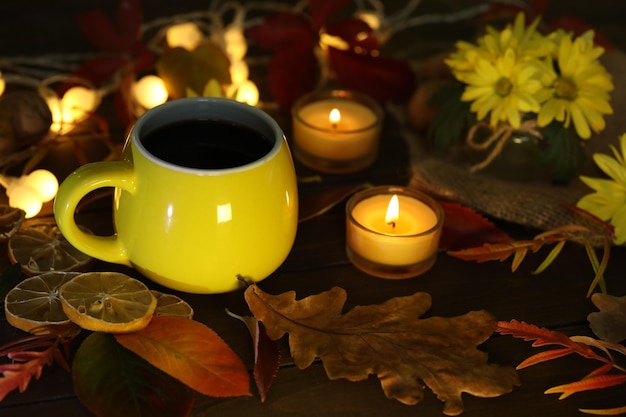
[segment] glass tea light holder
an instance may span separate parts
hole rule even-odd
[[[359,192],[350,198],[346,206],[346,250],[348,258],[357,268],[373,276],[390,279],[400,279],[414,277],[424,273],[435,264],[444,218],[443,209],[434,199],[419,191],[399,186],[378,186]]]
[[[383,119],[382,107],[373,99],[361,93],[343,90],[330,90],[326,91],[308,93],[297,100],[292,109],[293,135],[293,151],[295,158],[305,165],[317,171],[329,173],[347,173],[361,170],[372,164],[377,159],[380,135]]]

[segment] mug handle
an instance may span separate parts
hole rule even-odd
[[[103,187],[119,187],[133,194],[135,185],[133,168],[131,164],[125,161],[107,161],[90,163],[80,167],[70,174],[61,184],[54,202],[54,214],[56,222],[62,234],[75,248],[88,255],[108,262],[131,266],[126,249],[116,235],[108,236],[97,236],[86,233],[78,227],[75,221],[75,212],[79,202],[90,192]]]

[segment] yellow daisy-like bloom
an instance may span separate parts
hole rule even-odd
[[[540,18],[535,19],[529,26],[525,26],[525,17],[524,13],[518,13],[513,24],[508,24],[503,30],[499,31],[488,25],[486,35],[478,39],[476,45],[463,41],[457,42],[456,49],[445,62],[455,73],[474,70],[479,59],[485,59],[493,63],[508,50],[513,50],[518,60],[529,62],[542,57],[549,56],[555,48],[554,42],[548,37],[542,35],[535,30]]]
[[[543,87],[535,77],[538,68],[532,65],[527,65],[517,59],[514,51],[510,49],[492,63],[485,59],[478,59],[474,72],[460,73],[456,75],[458,79],[467,85],[460,100],[472,102],[470,110],[477,113],[477,119],[482,120],[490,114],[490,125],[495,126],[500,122],[507,122],[516,129],[521,123],[521,112],[539,112],[540,106],[534,95]]]
[[[610,179],[596,178],[584,176],[579,177],[583,182],[596,192],[583,196],[576,205],[604,221],[610,221],[615,229],[615,236],[614,243],[621,244],[626,243],[626,133],[619,138],[620,146],[620,151],[611,146],[615,158],[604,154],[594,154],[593,159],[600,169],[610,177]]]
[[[603,48],[593,46],[593,32],[588,32],[573,40],[571,35],[557,34],[558,49],[555,56],[558,73],[553,69],[550,76],[551,80],[547,89],[542,92],[542,101],[545,100],[538,115],[537,121],[540,126],[545,126],[556,120],[563,123],[568,128],[572,121],[577,134],[584,139],[588,139],[591,135],[591,131],[599,132],[605,128],[604,114],[612,114],[612,109],[609,103],[610,96],[609,92],[614,89],[610,74],[597,59],[604,52]]]

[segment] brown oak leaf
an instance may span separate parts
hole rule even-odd
[[[424,394],[423,382],[444,402],[444,415],[459,415],[463,410],[461,395],[465,392],[478,397],[495,397],[509,392],[520,382],[514,368],[487,363],[487,354],[475,348],[491,336],[496,326],[496,318],[484,311],[473,311],[461,316],[449,318],[437,317],[419,318],[430,309],[431,299],[428,293],[418,292],[410,296],[396,297],[378,305],[358,306],[343,314],[342,310],[347,298],[346,291],[338,287],[297,301],[295,292],[291,291],[278,295],[267,294],[253,284],[245,291],[245,298],[254,316],[265,325],[268,336],[275,341],[288,332],[291,356],[300,370],[308,367],[316,358],[320,358],[330,380],[343,378],[353,381],[365,380],[371,373],[378,377],[386,396],[410,405],[420,402]]]
[[[596,335],[602,339],[615,342],[620,342],[626,338],[626,296],[619,297],[601,293],[594,293],[590,299],[600,311],[591,313],[588,316],[591,328]]]

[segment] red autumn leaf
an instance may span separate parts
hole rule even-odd
[[[309,12],[310,12],[315,29],[318,30],[326,25],[331,16],[347,7],[351,2],[351,0],[309,0],[308,3]]]
[[[606,374],[587,378],[574,382],[553,387],[543,392],[547,394],[559,393],[563,394],[558,398],[563,399],[575,393],[606,388],[626,383],[626,375],[622,374]]]
[[[287,12],[279,12],[268,17],[260,24],[248,29],[246,34],[262,48],[272,50],[276,52],[269,64],[268,71],[268,87],[274,98],[283,109],[288,111],[291,105],[301,94],[312,89],[315,85],[318,72],[314,50],[317,40],[317,36],[313,31],[308,20],[301,15]]]
[[[407,62],[397,59],[378,56],[362,55],[329,47],[328,51],[330,63],[338,78],[345,87],[365,93],[380,101],[407,99],[413,92],[415,88],[415,77]]]
[[[0,346],[0,357],[7,357],[12,362],[4,364],[0,363],[0,401],[10,392],[17,389],[21,392],[26,390],[33,377],[39,379],[45,365],[52,365],[55,361],[61,365],[65,370],[69,371],[69,366],[66,357],[67,352],[60,349],[61,345],[68,342],[60,337],[48,335],[38,335],[36,336],[31,336]]]
[[[440,244],[440,247],[450,250],[456,250],[480,246],[485,243],[507,243],[513,240],[508,234],[498,228],[486,218],[470,208],[457,203],[439,201],[444,211],[444,222]]]
[[[232,316],[237,318],[245,323],[251,335],[254,345],[254,353],[255,363],[253,375],[260,396],[261,402],[265,402],[266,397],[279,368],[280,363],[281,353],[276,343],[268,337],[265,327],[261,322],[250,316],[239,316],[232,313],[228,313]]]
[[[249,379],[247,370],[241,360],[215,332],[203,324],[186,318],[171,316],[158,316],[153,318],[148,326],[140,331],[128,334],[116,334],[115,338],[121,345],[138,355],[157,368],[182,382],[191,388],[203,394],[218,397],[249,395]]]

